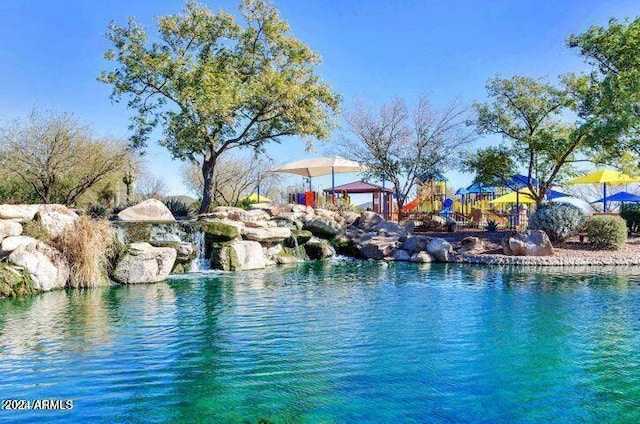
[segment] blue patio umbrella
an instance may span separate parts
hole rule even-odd
[[[527,176],[523,175],[513,175],[510,180],[510,184],[509,185],[518,189],[529,186],[527,182],[529,178]],[[531,178],[531,183],[533,186],[537,186],[537,181],[535,178]]]
[[[554,200],[558,198],[565,197],[570,197],[570,195],[565,193],[560,192],[555,190],[548,190],[546,194],[547,200]]]
[[[640,202],[640,196],[635,194],[630,193],[623,191],[607,197],[599,199],[591,203],[620,202],[632,202],[636,203]]]
[[[478,194],[495,193],[495,190],[496,191],[494,187],[487,186],[482,184],[483,183],[475,183],[465,188],[469,194]]]

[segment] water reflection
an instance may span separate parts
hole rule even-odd
[[[561,267],[519,267],[515,266],[493,267],[474,265],[464,265],[456,268],[456,272],[460,272],[463,282],[479,285],[493,285],[498,284],[507,289],[513,289],[521,287],[535,288],[539,290],[579,290],[583,287],[592,287],[601,286],[623,290],[628,288],[629,284],[637,285],[640,278],[640,267],[603,267],[591,266]]]
[[[144,420],[150,422],[255,422],[262,417],[278,422],[416,422],[607,421],[614,416],[626,421],[638,421],[640,392],[640,318],[640,270],[613,268],[524,268],[345,261],[301,263],[297,266],[240,273],[190,274],[160,284],[110,287],[93,290],[48,293],[24,300],[0,302],[0,397],[68,397],[77,400],[78,407],[64,416],[48,414],[47,421],[84,420],[99,422]],[[44,417],[35,413],[11,416],[17,422],[32,422]]]

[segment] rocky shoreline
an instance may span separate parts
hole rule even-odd
[[[624,252],[595,252],[580,255],[563,252],[557,256],[546,234],[541,231],[502,234],[500,241],[487,239],[478,233],[447,240],[448,234],[415,234],[411,222],[403,225],[386,221],[374,212],[333,211],[296,205],[273,206],[257,205],[248,210],[231,207],[220,207],[191,221],[177,221],[160,201],[148,200],[121,212],[111,225],[115,230],[120,247],[104,280],[111,284],[131,284],[160,282],[172,274],[191,271],[196,266],[231,271],[245,271],[285,264],[294,264],[302,260],[323,260],[338,254],[362,259],[424,263],[438,262],[464,264],[561,267],[582,266],[640,266],[640,251],[636,246]],[[75,212],[61,205],[0,205],[0,297],[10,297],[70,287],[71,265],[61,252],[47,243],[78,221],[79,217]],[[35,221],[46,233],[44,239],[23,235],[23,228]]]
[[[627,258],[623,257],[608,256],[573,257],[561,256],[541,257],[519,256],[509,256],[497,254],[487,254],[483,255],[462,255],[457,262],[459,263],[483,265],[507,265],[530,266],[561,267],[573,267],[586,266],[590,267],[603,266],[640,266],[640,258],[636,257]]]

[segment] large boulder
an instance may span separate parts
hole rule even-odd
[[[227,219],[242,222],[255,222],[268,220],[270,217],[269,213],[261,209],[245,210],[240,208],[227,206],[220,206],[215,208],[209,213],[201,216],[201,218],[208,218]]]
[[[276,256],[281,254],[284,252],[284,248],[282,244],[278,243],[274,243],[266,246],[262,245],[263,252],[266,258],[270,259],[274,259]]]
[[[224,219],[228,219],[229,213],[229,209],[240,209],[236,208],[221,206],[219,206],[210,211],[210,212],[198,215],[198,220]]]
[[[40,208],[34,217],[35,220],[40,222],[43,228],[54,238],[58,236],[66,229],[73,226],[78,219],[79,218],[77,214],[63,205],[52,204],[50,205],[41,205]]]
[[[478,254],[484,252],[485,248],[484,243],[480,238],[472,236],[468,236],[460,241],[460,248],[458,249],[458,253],[463,254]]]
[[[191,270],[191,265],[192,261],[196,258],[197,254],[196,247],[193,243],[187,242],[180,242],[175,248],[177,253],[176,260],[172,272],[177,273],[186,272]]]
[[[270,219],[269,213],[261,209],[247,210],[240,209],[235,207],[228,215],[229,219],[243,222],[247,223],[252,222],[258,222],[265,221]]]
[[[373,226],[373,230],[379,235],[390,237],[395,237],[402,240],[406,239],[407,231],[404,226],[398,224],[394,222],[388,221],[381,221]]]
[[[269,220],[264,220],[260,221],[255,221],[237,222],[241,224],[246,228],[246,227],[257,228],[266,228],[275,227],[279,226],[276,223]]]
[[[314,214],[314,210],[312,207],[303,205],[295,204],[290,204],[286,207],[291,212],[298,214],[309,214],[313,215]]]
[[[229,223],[218,220],[213,221],[201,221],[201,227],[207,239],[213,242],[229,242],[239,237],[241,232],[240,227]]]
[[[26,269],[30,275],[34,288],[39,291],[47,291],[64,288],[70,276],[70,271],[69,266],[59,251],[40,241],[34,241],[32,242],[18,246],[8,257],[9,261]]]
[[[300,246],[310,241],[313,235],[310,231],[304,230],[291,230],[291,236],[284,241],[284,245],[287,247],[293,247]]]
[[[359,246],[359,254],[361,258],[380,260],[390,255],[392,251],[396,248],[397,243],[397,239],[390,237],[375,236],[369,239],[366,242]]]
[[[0,243],[5,237],[17,236],[22,234],[23,228],[21,224],[17,222],[9,220],[0,220]]]
[[[260,243],[254,241],[240,240],[236,240],[229,244],[219,245],[214,248],[211,258],[212,265],[215,269],[219,269],[227,271],[238,271],[258,269],[262,269],[266,267],[267,261]]]
[[[554,255],[553,247],[547,234],[542,230],[527,230],[523,232],[514,233],[507,236],[502,239],[501,244],[505,255],[514,256],[550,256]]]
[[[248,205],[248,209],[251,210],[259,209],[264,211],[268,213],[272,217],[277,215],[281,212],[283,211],[283,206],[279,205],[273,205],[269,203],[259,203],[255,204]]]
[[[375,231],[377,225],[384,220],[381,215],[374,212],[368,211],[363,211],[357,221],[357,227],[363,230],[368,232]]]
[[[155,247],[148,243],[144,242],[130,244],[125,254],[118,262],[112,274],[112,278],[117,282],[123,284],[149,283],[158,282],[165,280],[173,268],[177,254],[176,249],[169,247]]]
[[[290,229],[293,231],[298,230],[302,230],[303,224],[301,221],[293,219],[293,218],[280,215],[272,218],[270,222],[274,223],[277,227],[285,227]]]
[[[118,215],[118,219],[124,221],[145,221],[149,222],[156,221],[176,221],[169,209],[161,201],[154,199],[149,199],[123,210]]]
[[[310,241],[303,246],[309,258],[313,260],[319,259],[318,260],[329,258],[335,256],[335,249],[328,243],[324,241]]]
[[[193,243],[187,242],[180,242],[176,248],[175,247],[177,254],[176,261],[182,263],[187,263],[192,261],[197,256],[196,247]]]
[[[274,259],[277,264],[285,265],[292,264],[297,264],[300,260],[294,256],[286,254],[279,254],[281,255],[277,255]]]
[[[350,238],[345,235],[340,235],[333,239],[331,242],[335,249],[338,254],[353,257],[360,257],[359,246],[354,240]]]
[[[422,263],[430,263],[435,261],[435,260],[428,252],[424,251],[421,251],[411,256],[410,260],[411,262]]]
[[[412,255],[427,250],[427,246],[430,240],[429,238],[422,236],[413,236],[409,237],[402,243],[400,248],[408,252]]]
[[[153,240],[148,243],[155,247],[167,247],[175,249],[177,253],[173,268],[171,272],[176,274],[186,272],[191,269],[191,263],[195,258],[197,256],[196,247],[193,243],[176,241],[163,241]]]
[[[351,225],[357,222],[360,216],[360,214],[356,212],[352,211],[345,210],[340,212],[340,216],[343,218],[345,225]]]
[[[390,259],[394,261],[409,261],[411,257],[411,255],[406,251],[401,249],[397,249],[392,252]]]
[[[331,210],[320,208],[316,208],[318,209],[314,209],[313,214],[318,217],[325,218],[331,220],[333,220],[339,223],[343,223],[344,222],[344,218],[342,217],[340,213]]]
[[[251,227],[246,227],[242,234],[243,239],[265,243],[279,243],[292,236],[292,232],[289,228],[281,227],[271,227],[267,228]]]
[[[314,235],[318,237],[330,239],[338,235],[344,231],[344,227],[332,218],[328,217],[317,217],[317,218],[310,220],[305,223],[303,229],[310,231]]]
[[[2,204],[0,207],[0,219],[11,220],[21,222],[25,222],[33,220],[35,215],[38,211],[41,205],[24,205],[26,204],[16,205]]]
[[[8,255],[22,245],[32,243],[37,241],[36,239],[28,236],[23,236],[16,236],[6,237],[0,244],[0,257],[6,256]]]
[[[432,238],[427,246],[427,252],[437,260],[443,262],[448,262],[452,261],[455,256],[452,245],[444,239],[438,238]]]
[[[206,220],[201,220],[201,222],[220,222],[224,224],[233,226],[237,228],[241,235],[242,231],[243,232],[246,227],[245,223],[238,221],[233,220],[226,218],[222,218],[224,219],[216,219],[210,220],[204,219]]]

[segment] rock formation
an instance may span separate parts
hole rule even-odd
[[[160,201],[155,199],[148,199],[134,206],[129,207],[121,211],[118,215],[118,219],[124,221],[142,221],[146,222],[165,221],[176,221],[169,209]]]
[[[177,255],[176,249],[168,247],[155,247],[148,243],[131,243],[118,261],[111,277],[117,282],[123,284],[150,283],[162,281],[166,279],[173,268]]]
[[[514,233],[503,238],[501,244],[505,255],[516,256],[551,256],[554,254],[552,245],[549,238],[545,232],[541,230],[527,230],[523,232]]]

